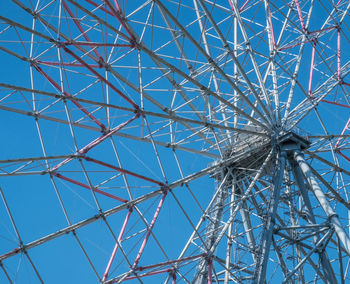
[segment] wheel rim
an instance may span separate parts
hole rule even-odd
[[[336,211],[344,228],[348,227],[348,200],[346,188],[349,175],[349,70],[347,13],[349,1],[318,3],[311,1],[295,1],[276,3],[261,1],[228,1],[221,5],[215,2],[196,0],[185,4],[180,1],[127,1],[79,2],[68,0],[22,4],[14,0],[10,8],[15,14],[1,15],[1,55],[9,65],[3,81],[0,109],[5,120],[4,131],[9,138],[2,142],[6,151],[2,156],[2,200],[1,211],[4,221],[1,231],[4,242],[1,259],[2,272],[9,281],[49,281],[57,267],[69,272],[74,266],[74,275],[59,275],[67,281],[89,279],[107,283],[129,281],[148,282],[175,282],[262,281],[272,282],[332,279],[317,251],[304,261],[305,256],[322,239],[318,252],[325,250],[336,279],[346,279],[348,258],[327,217],[310,187],[308,194],[318,230],[304,227],[311,224],[305,212],[306,202],[297,184],[293,154],[281,139],[287,134],[296,134],[298,146],[305,138],[307,146],[299,146],[330,205]],[[267,257],[259,249],[267,228],[266,213],[273,205],[276,182],[280,177],[280,196],[276,198],[275,220]],[[282,152],[289,153],[284,166],[280,163]],[[264,262],[266,258],[267,272],[261,272]]]

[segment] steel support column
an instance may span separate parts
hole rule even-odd
[[[229,186],[232,182],[232,178],[231,174],[227,172],[231,169],[226,169],[222,174],[222,180],[227,174],[229,177],[225,183],[221,186],[221,190],[218,193],[210,211],[210,222],[206,230],[206,234],[205,247],[210,250],[214,244],[217,238],[219,230],[218,230],[222,219],[223,211],[226,200],[228,196],[228,190]],[[198,284],[205,284],[209,283],[208,275],[209,269],[209,264],[210,258],[203,258],[198,267],[198,271],[194,279],[193,283]]]
[[[249,211],[246,200],[242,200],[242,205],[240,209],[240,213],[245,232],[246,232],[246,236],[249,247],[253,260],[254,263],[256,263],[256,253],[255,255],[256,245],[255,238],[253,232],[252,226],[250,218]],[[240,199],[244,194],[242,184],[238,185],[237,185],[239,192],[235,193],[238,194]]]
[[[285,166],[286,160],[286,152],[279,152],[278,159],[276,165],[275,172],[273,178],[273,190],[270,201],[269,205],[268,205],[264,231],[261,244],[261,250],[259,254],[253,280],[252,281],[253,284],[261,284],[265,283],[266,271],[272,239],[272,235],[274,227],[277,208],[280,195],[280,191],[282,183],[283,174]]]
[[[306,215],[309,223],[312,224],[316,224],[316,220],[314,215],[312,209],[311,203],[308,195],[301,170],[295,161],[291,159],[290,163],[295,180],[303,199],[306,211]],[[323,270],[328,283],[337,283],[337,281],[333,270],[328,258],[327,254],[324,252],[318,252],[318,253]],[[314,238],[315,246],[320,238],[318,233]]]
[[[348,236],[342,226],[337,215],[329,203],[325,195],[322,191],[314,176],[312,174],[311,170],[309,166],[305,160],[302,153],[299,151],[294,152],[294,158],[297,163],[302,171],[312,191],[329,219],[329,221],[334,228],[335,231],[349,256],[350,254],[350,240]]]

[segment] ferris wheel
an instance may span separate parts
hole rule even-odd
[[[347,283],[350,279],[350,207],[348,190],[350,186],[350,0],[286,0],[282,1],[256,0],[34,0],[28,1],[12,0],[1,3],[0,30],[1,79],[0,84],[1,147],[0,168],[0,283],[332,283]]]

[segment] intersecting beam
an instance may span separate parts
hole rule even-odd
[[[204,3],[203,0],[195,0],[199,2],[208,19],[212,25],[217,34],[221,41],[226,51],[230,56],[234,62],[235,65],[239,72],[242,76],[247,84],[256,101],[261,107],[265,115],[271,119],[271,115],[261,100],[259,96],[247,75],[244,69],[239,62],[237,57],[234,52],[230,47],[222,32],[217,25],[215,21],[210,12]],[[237,20],[236,17],[235,20]]]
[[[339,218],[329,203],[325,195],[322,191],[318,183],[313,175],[311,170],[309,166],[305,160],[302,153],[300,151],[296,151],[294,155],[295,162],[297,162],[312,190],[312,191],[329,219],[329,221],[333,226],[335,231],[343,245],[348,255],[350,255],[350,240],[339,220]]]
[[[268,206],[265,226],[262,238],[261,250],[257,259],[257,263],[252,283],[257,284],[263,284],[265,283],[267,263],[268,263],[270,249],[277,210],[280,195],[280,191],[282,183],[283,174],[285,166],[286,160],[286,154],[284,151],[279,153],[277,164],[275,169],[275,173],[273,179],[273,190],[270,201]]]
[[[206,234],[205,247],[210,249],[214,244],[216,239],[219,232],[219,228],[222,221],[222,218],[225,205],[225,202],[227,198],[229,185],[232,181],[232,178],[229,178],[226,182],[225,178],[222,182],[212,206],[210,209],[210,219],[213,221],[206,227]],[[211,258],[203,258],[198,267],[197,275],[195,277],[195,282],[193,283],[200,284],[204,284],[209,283],[209,273],[210,275],[209,263],[211,260]],[[231,176],[229,172],[224,176]]]
[[[257,258],[256,257],[256,243],[255,238],[253,232],[253,228],[249,212],[250,212],[247,204],[247,200],[242,200],[241,202],[242,204],[240,209],[240,213],[244,229],[244,233],[246,237],[253,262],[256,263]],[[232,193],[238,200],[242,198],[244,195],[244,188],[243,183],[241,180],[239,183],[234,175],[233,179],[235,183],[232,184]]]
[[[330,239],[333,233],[333,230],[329,230],[316,244],[305,256],[296,266],[287,276],[282,283],[287,283],[289,280],[296,272],[316,250],[324,248]],[[336,283],[338,282],[334,282],[332,283]]]
[[[293,159],[290,162],[295,180],[301,193],[304,203],[306,211],[307,218],[310,224],[316,225],[316,219],[313,213],[312,206],[310,200],[308,196],[307,191],[302,174],[301,170]],[[318,251],[319,258],[324,272],[324,274],[327,279],[327,283],[337,283],[335,275],[326,253]],[[318,233],[314,238],[315,246],[320,238]]]
[[[350,176],[350,171],[347,170],[338,166],[338,165],[332,163],[325,159],[320,156],[316,155],[316,154],[305,150],[305,154],[306,153],[312,157],[331,167],[333,171],[334,171],[346,174],[346,175]]]

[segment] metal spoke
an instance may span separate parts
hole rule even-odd
[[[8,0],[0,18],[0,57],[2,64],[0,91],[1,140],[0,171],[2,202],[0,206],[0,263],[2,278],[9,283],[81,283],[248,283],[346,283],[350,281],[350,197],[349,193],[350,107],[350,17],[350,0],[272,0],[191,0],[102,0]]]

